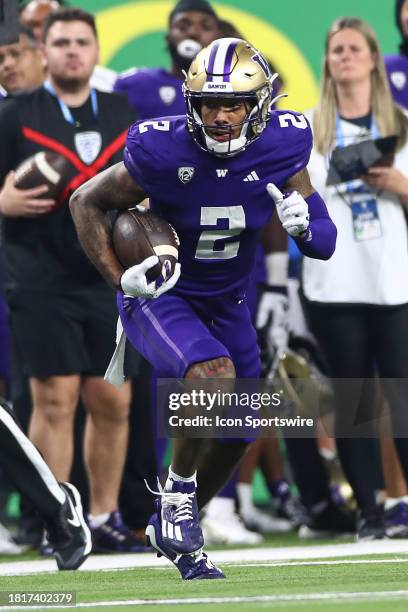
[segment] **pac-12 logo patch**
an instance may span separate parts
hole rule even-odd
[[[170,105],[175,99],[176,97],[176,88],[172,86],[161,86],[159,89],[159,95],[164,104]]]
[[[404,87],[406,83],[407,78],[405,74],[401,71],[396,71],[391,73],[390,78],[390,79],[392,83],[397,89],[402,90]]]
[[[178,177],[183,184],[185,184],[191,180],[193,178],[195,169],[193,168],[195,167],[179,167],[178,170]]]
[[[102,138],[100,132],[90,131],[75,134],[75,147],[81,160],[88,165],[92,164],[96,159],[101,151],[102,143]]]

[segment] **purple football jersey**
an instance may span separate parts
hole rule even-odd
[[[394,100],[399,104],[408,110],[408,57],[401,55],[389,55],[384,58],[390,86]]]
[[[185,113],[186,108],[182,92],[182,80],[175,77],[164,69],[160,68],[149,69],[147,68],[141,68],[131,72],[125,73],[118,78],[114,87],[114,92],[124,93],[127,95],[130,106],[134,109],[136,114],[139,119],[144,119],[174,115],[179,115]]]
[[[266,183],[273,182],[281,189],[290,177],[307,166],[312,145],[311,129],[304,116],[291,111],[274,111],[268,124],[260,138],[234,157],[220,158],[201,150],[188,132],[185,115],[135,123],[129,130],[124,157],[126,167],[136,183],[142,187],[150,197],[151,208],[173,225],[180,238],[179,256],[182,270],[177,286],[178,293],[207,296],[225,293],[246,282],[253,266],[259,231],[270,218],[274,205],[266,190]]]

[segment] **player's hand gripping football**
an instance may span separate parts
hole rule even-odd
[[[157,298],[174,287],[178,280],[180,275],[180,263],[176,263],[174,273],[169,277],[164,278],[162,275],[155,281],[148,283],[146,273],[159,262],[158,256],[150,256],[141,263],[131,267],[123,273],[120,283],[124,294],[133,297],[139,297],[152,299]]]
[[[278,216],[284,228],[291,237],[299,237],[306,232],[309,226],[309,212],[308,205],[300,193],[293,191],[287,194],[282,194],[280,190],[272,183],[268,183],[266,188],[270,197],[274,200]]]

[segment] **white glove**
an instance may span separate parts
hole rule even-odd
[[[273,183],[268,183],[266,188],[269,195],[275,202],[277,213],[284,229],[293,237],[298,237],[302,234],[307,231],[309,224],[309,211],[307,202],[304,199],[297,191],[293,191],[285,197]]]
[[[147,258],[140,264],[133,266],[124,272],[121,278],[120,284],[124,294],[133,297],[152,298],[156,298],[174,287],[178,280],[181,272],[180,264],[176,263],[174,273],[169,278],[165,278],[159,286],[157,280],[147,284],[146,272],[155,266],[159,261],[158,257],[154,255]]]
[[[268,350],[271,356],[284,353],[288,346],[289,326],[289,308],[288,297],[281,293],[265,290],[262,295],[259,302],[256,320],[256,328],[264,334]]]

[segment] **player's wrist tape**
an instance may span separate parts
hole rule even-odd
[[[262,287],[263,291],[278,294],[280,294],[286,297],[288,296],[288,289],[286,285],[275,285],[263,284]]]
[[[298,236],[294,238],[297,240],[300,240],[304,242],[308,242],[308,241],[312,240],[312,233],[310,228],[308,228]]]
[[[267,286],[286,286],[288,277],[289,257],[287,252],[276,252],[265,255],[266,281]]]
[[[326,218],[328,217],[327,209],[324,201],[318,192],[315,191],[310,195],[304,198],[308,205],[309,211],[309,216],[313,218],[313,219]],[[295,240],[299,240],[302,242],[308,242],[312,240],[312,231],[309,224],[309,226],[306,231],[297,237],[295,237]]]

